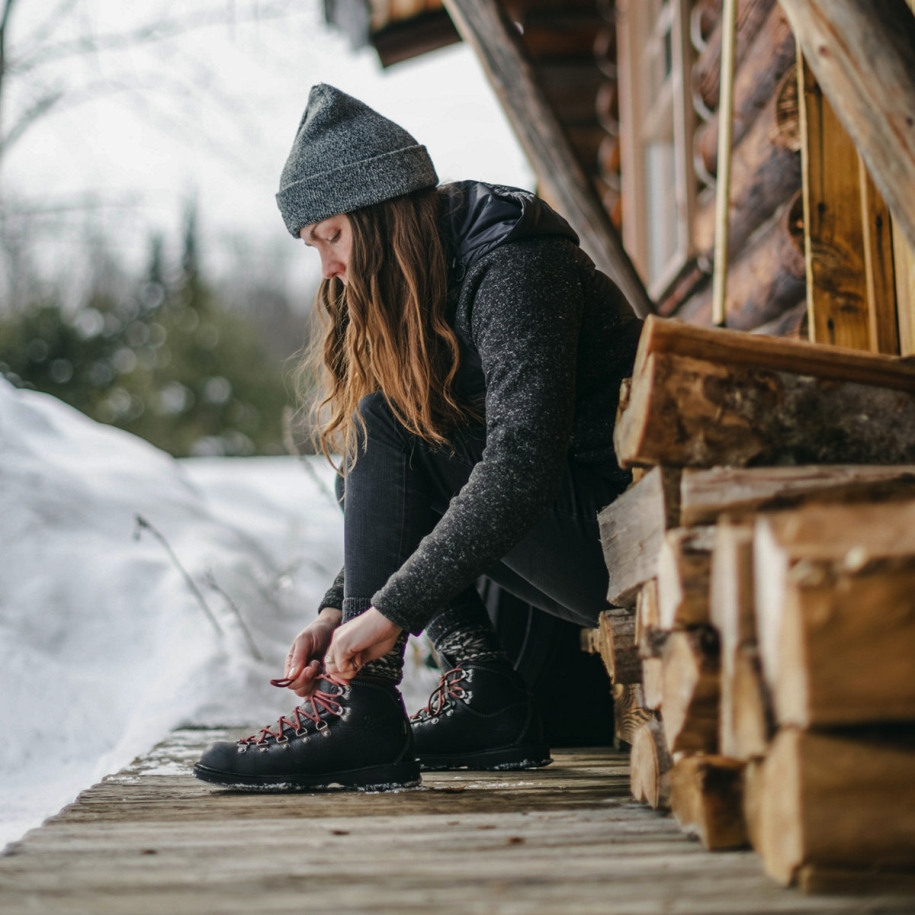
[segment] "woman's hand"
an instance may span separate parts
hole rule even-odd
[[[385,655],[393,648],[403,630],[385,617],[375,607],[370,607],[367,611],[339,627],[334,632],[330,648],[325,657],[325,668],[329,674],[345,679],[351,679],[369,662]]]
[[[317,678],[322,673],[322,662],[332,640],[335,630],[339,627],[342,620],[342,611],[332,608],[323,608],[320,613],[317,620],[305,627],[295,638],[287,656],[285,664],[285,680],[275,681],[277,685],[285,685],[302,698],[314,692]]]

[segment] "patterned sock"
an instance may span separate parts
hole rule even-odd
[[[453,668],[469,662],[507,660],[505,653],[497,634],[482,602],[475,590],[471,594],[469,589],[460,596],[459,602],[436,615],[425,630],[432,643],[444,669]]]
[[[405,647],[410,634],[404,631],[398,638],[393,649],[385,655],[366,664],[359,673],[391,680],[396,684],[400,683],[402,678]],[[343,622],[347,622],[365,612],[371,605],[371,599],[355,598],[345,598],[343,602]]]

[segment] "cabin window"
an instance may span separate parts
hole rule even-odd
[[[691,257],[691,217],[695,206],[696,186],[691,159],[693,114],[688,90],[692,51],[689,36],[690,0],[628,0],[616,3],[619,56],[620,112],[624,243],[654,300],[660,299]]]

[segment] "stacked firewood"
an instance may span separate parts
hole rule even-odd
[[[624,390],[617,426],[616,449],[622,462],[636,468],[637,483],[600,514],[601,532],[610,578],[609,603],[595,640],[616,686],[638,702],[642,717],[620,736],[630,743],[633,796],[657,808],[671,807],[680,824],[712,850],[753,844],[773,879],[812,890],[887,884],[915,867],[915,366],[894,359],[648,319],[629,390]]]

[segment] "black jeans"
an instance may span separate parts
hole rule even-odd
[[[453,450],[439,449],[410,434],[396,419],[381,394],[372,394],[362,399],[359,409],[366,426],[355,465],[338,484],[338,496],[345,501],[345,597],[360,602],[374,594],[416,549],[421,539],[435,527],[454,495],[458,493],[481,458],[485,444],[485,428],[456,432],[451,441]],[[628,475],[617,470],[601,473],[598,468],[569,460],[555,502],[532,531],[485,574],[509,592],[544,611],[586,627],[596,626],[599,613],[606,608],[608,577],[600,544],[597,512],[615,499],[627,485]],[[474,582],[451,605],[479,599]]]

